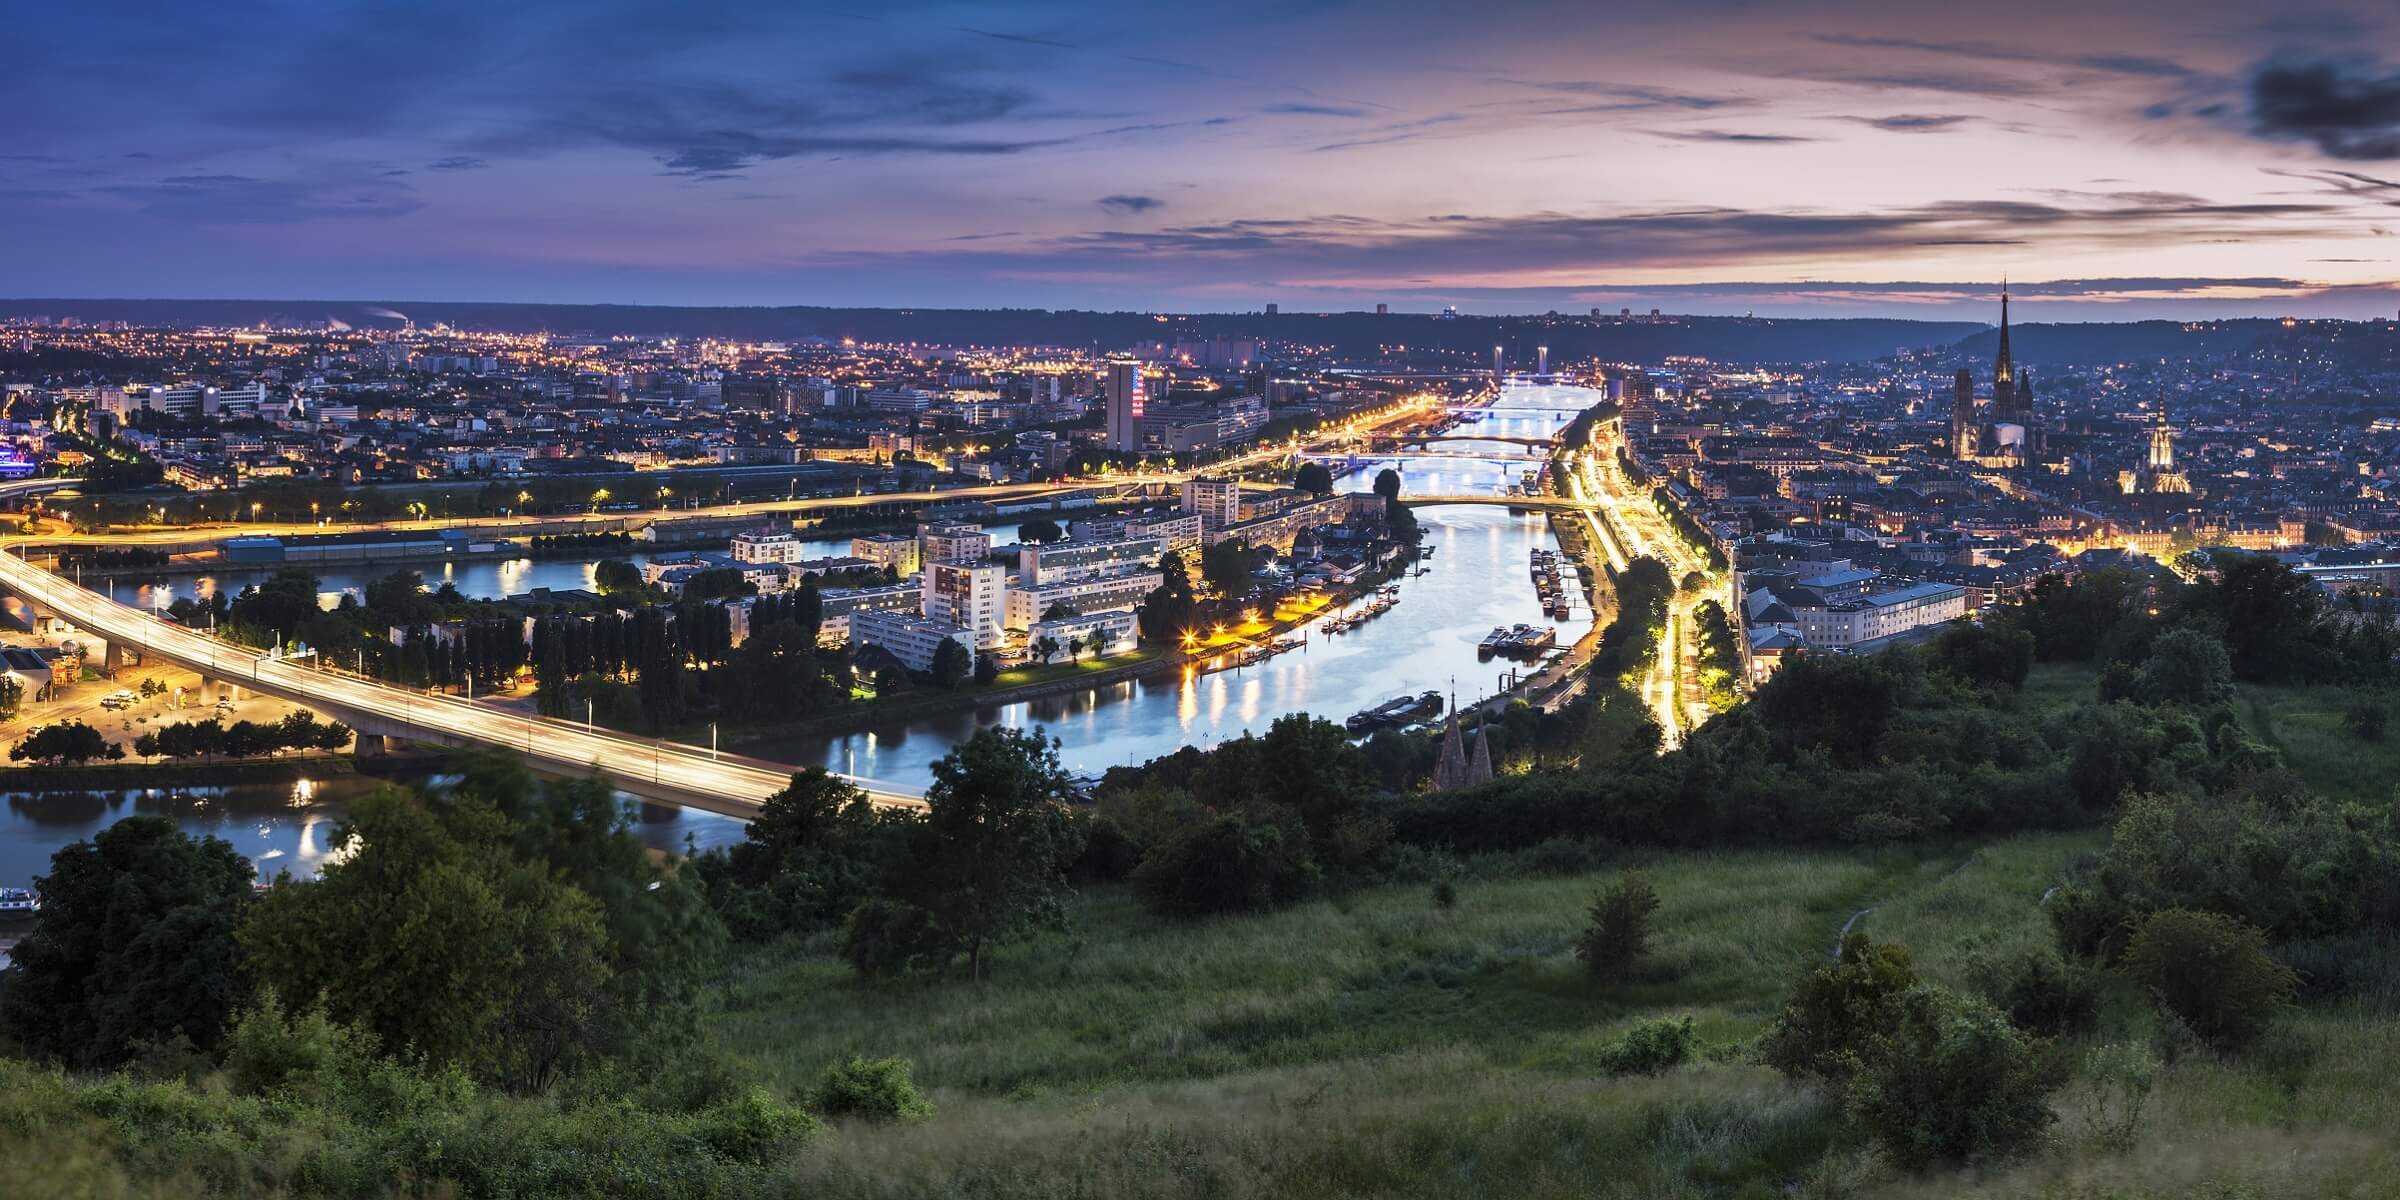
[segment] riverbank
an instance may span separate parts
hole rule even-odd
[[[360,774],[356,761],[347,752],[259,759],[188,762],[148,762],[133,760],[75,765],[14,765],[0,768],[0,793],[47,790],[199,787],[315,780]]]

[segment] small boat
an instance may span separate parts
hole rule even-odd
[[[30,888],[0,887],[0,914],[34,913],[39,911],[41,903],[38,893]]]

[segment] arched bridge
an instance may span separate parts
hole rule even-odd
[[[1508,436],[1450,432],[1440,434],[1408,435],[1374,439],[1379,443],[1388,443],[1402,446],[1425,445],[1440,442],[1480,442],[1503,443],[1539,449],[1555,447],[1558,443],[1556,438]]]
[[[1565,497],[1541,496],[1513,496],[1482,494],[1429,494],[1425,495],[1403,495],[1399,500],[1406,507],[1424,507],[1456,504],[1502,506],[1515,510],[1550,513],[1571,513],[1584,511],[1585,506]]]
[[[165,659],[210,678],[294,701],[350,725],[362,737],[390,737],[449,746],[491,746],[522,754],[535,767],[570,775],[601,774],[619,789],[644,798],[742,817],[751,816],[767,796],[787,786],[793,767],[744,757],[720,755],[669,742],[636,738],[567,721],[508,712],[451,696],[419,693],[224,642],[90,592],[19,557],[21,545],[0,548],[0,585],[29,603],[109,642],[112,648]],[[922,806],[921,796],[889,784],[853,779],[880,806]]]

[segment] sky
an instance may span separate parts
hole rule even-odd
[[[2400,8],[2384,1],[1905,4],[1885,0],[1605,0],[856,3],[603,0],[98,2],[17,6],[0,21],[0,295],[1245,310],[1263,307],[1507,313],[1660,308],[1670,312],[1985,319],[2004,276],[2026,321],[2278,315],[2394,316],[2400,306]]]

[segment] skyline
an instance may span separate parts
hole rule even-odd
[[[0,56],[0,103],[30,116],[0,140],[0,247],[12,296],[1245,311],[1262,307],[1523,313],[1550,309],[1988,320],[1992,291],[2007,276],[2021,322],[2262,315],[2389,317],[2400,305],[2388,218],[2400,202],[2400,56],[2392,20],[2360,2],[2259,18],[2241,6],[2210,0],[2165,18],[2048,3],[1938,15],[1890,4],[1702,5],[1589,16],[1566,4],[1227,5],[1202,19],[1079,3],[887,5],[881,14],[739,5],[421,6],[407,12],[260,3],[204,12],[161,6],[130,28],[121,12],[24,13]]]

